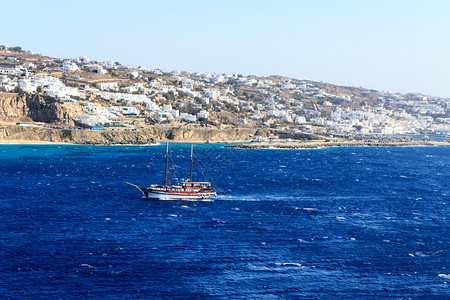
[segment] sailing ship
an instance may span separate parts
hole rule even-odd
[[[190,166],[190,179],[188,180],[182,181],[175,185],[169,185],[168,181],[175,170],[175,168],[168,177],[169,157],[169,145],[167,142],[165,157],[165,168],[164,185],[155,185],[153,184],[147,187],[140,186],[126,182],[126,183],[139,189],[144,195],[145,199],[174,200],[193,200],[191,201],[207,200],[216,195],[217,195],[217,191],[213,189],[210,182],[193,182],[193,164],[194,160],[193,153],[193,145],[191,145]]]

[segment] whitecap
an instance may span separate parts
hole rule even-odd
[[[311,208],[308,207],[304,208],[303,209],[303,210],[310,211],[316,211],[319,209],[315,208]]]
[[[278,266],[289,266],[302,267],[302,264],[298,263],[288,262],[284,263],[274,263]]]
[[[442,278],[449,279],[450,279],[450,274],[439,274],[438,276]]]

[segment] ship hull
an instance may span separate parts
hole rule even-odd
[[[216,191],[184,192],[180,192],[162,191],[150,189],[142,190],[146,199],[169,200],[177,200],[200,201],[208,201],[212,197],[216,195]]]

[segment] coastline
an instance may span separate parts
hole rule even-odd
[[[41,140],[14,139],[0,139],[0,145],[88,145],[111,146],[121,146],[119,145],[128,146],[136,146],[157,145],[169,141],[170,143],[177,144],[191,143],[194,144],[231,144],[249,142],[242,140],[232,140],[216,141],[210,142],[212,141],[196,140],[154,140],[153,142],[145,144],[132,144],[134,143],[126,144],[119,143],[97,144],[83,144],[72,142],[49,141]]]
[[[75,143],[59,142],[55,142],[38,140],[34,140],[14,139],[8,140],[4,139],[0,139],[0,145],[76,145]]]
[[[255,135],[256,129],[252,128],[231,127],[222,129],[206,128],[185,128],[175,127],[153,126],[137,131],[111,130],[82,130],[70,128],[34,127],[24,127],[12,125],[0,125],[0,144],[64,144],[87,145],[115,145],[119,144],[128,145],[141,145],[150,144],[167,141],[179,142],[210,143],[234,143],[248,141],[249,137]]]
[[[239,141],[233,140],[216,141],[212,142],[201,140],[193,140],[189,141],[185,140],[168,140],[171,143],[176,143],[181,144],[185,143],[204,144],[226,144],[225,148],[246,149],[314,149],[338,147],[403,147],[426,146],[430,147],[437,146],[450,146],[450,142],[440,141],[428,141],[392,142],[366,142],[344,141],[333,141],[325,142],[321,141],[301,142],[289,142],[282,140],[275,142],[267,142],[249,143],[243,140]],[[71,142],[49,141],[37,140],[15,139],[0,139],[0,145],[84,145]],[[98,144],[96,145],[111,146],[135,146],[156,145],[165,142],[166,140],[156,140],[148,144]],[[93,145],[91,144],[83,144],[86,145]]]
[[[78,145],[151,145],[168,141],[172,143],[225,144],[227,148],[253,149],[313,149],[333,147],[360,147],[364,146],[377,147],[429,146],[450,145],[447,141],[433,141],[413,140],[409,141],[391,140],[352,140],[343,139],[325,140],[326,137],[317,137],[311,140],[294,140],[279,138],[275,140],[257,142],[253,139],[267,139],[269,134],[261,135],[257,128],[230,127],[225,129],[165,127],[155,126],[136,131],[116,131],[112,130],[102,131],[69,129],[42,127],[23,127],[5,124],[0,126],[0,145],[15,144]]]
[[[322,148],[343,147],[403,147],[426,146],[441,146],[450,145],[448,142],[430,141],[391,142],[369,142],[347,141],[332,141],[328,142],[318,141],[313,142],[267,142],[244,144],[237,144],[227,145],[226,148],[249,149],[318,149]]]

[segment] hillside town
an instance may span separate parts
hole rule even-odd
[[[322,82],[278,76],[268,76],[216,74],[186,71],[166,71],[144,67],[130,67],[114,61],[95,61],[83,56],[65,59],[52,58],[14,47],[0,45],[0,93],[39,94],[54,98],[63,105],[79,106],[79,113],[62,124],[68,128],[137,131],[150,126],[198,126],[215,128],[236,127],[266,128],[287,133],[293,138],[300,133],[318,134],[325,136],[360,137],[398,135],[447,135],[450,131],[450,98],[443,98],[414,93],[405,94],[371,90],[363,88],[338,86]],[[17,120],[19,125],[24,124],[29,120]]]

